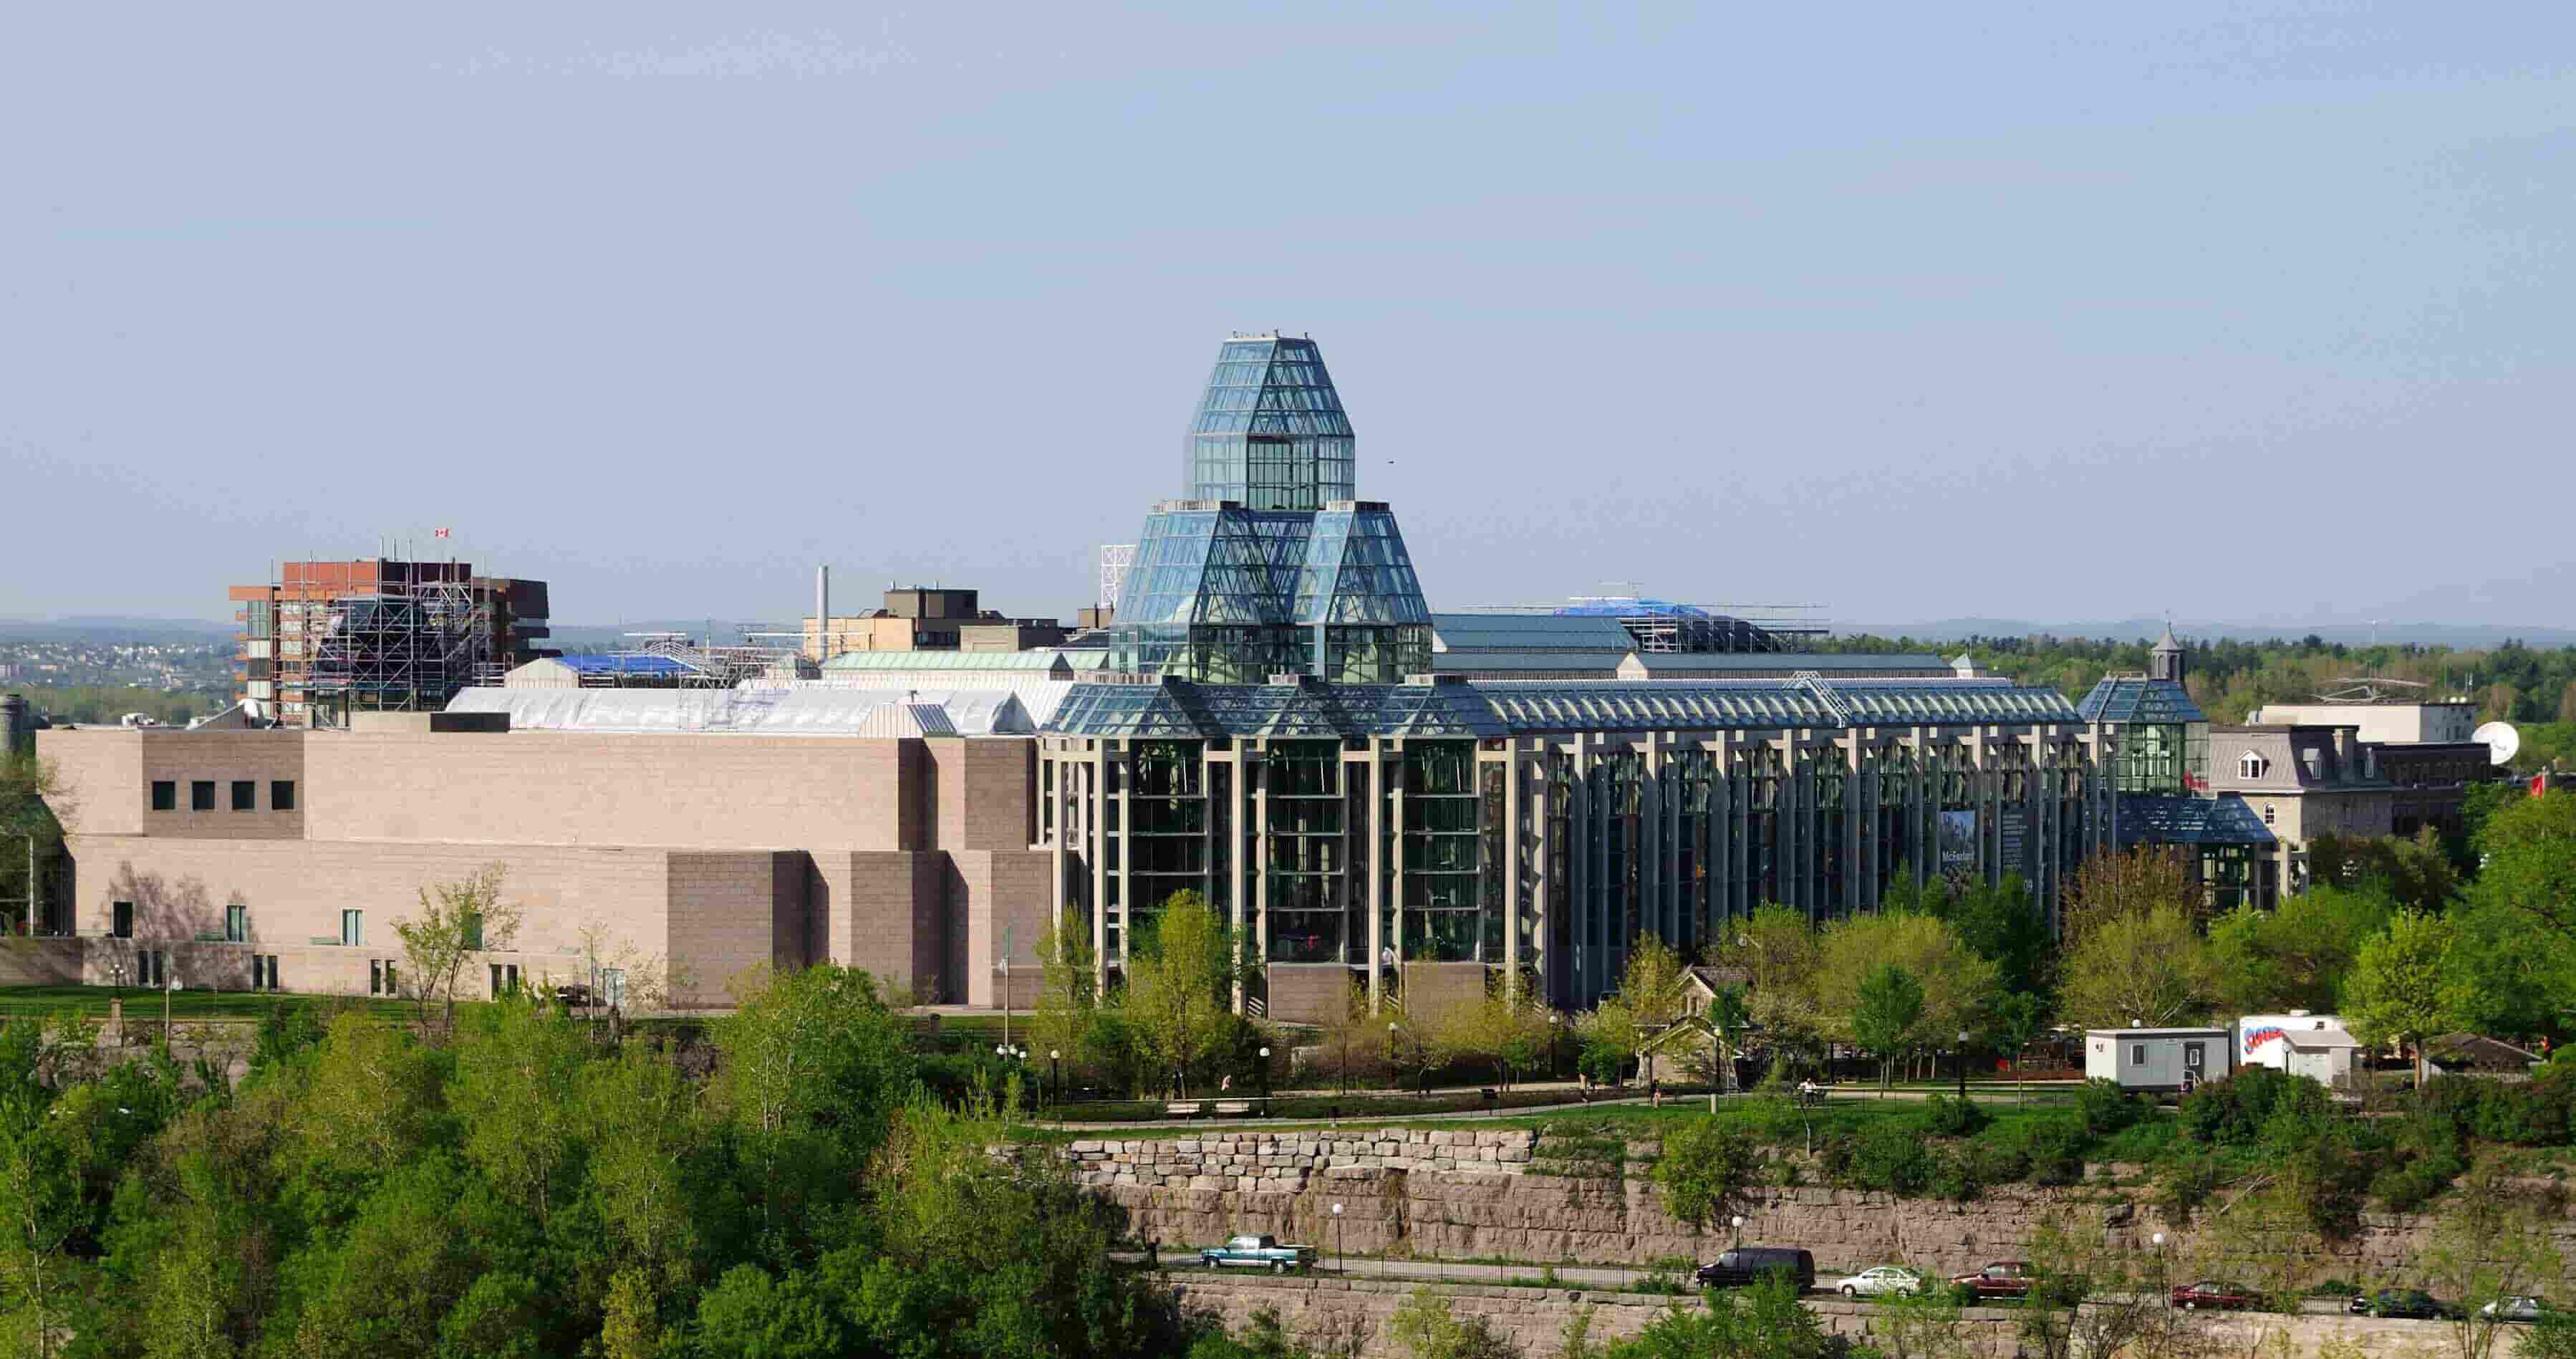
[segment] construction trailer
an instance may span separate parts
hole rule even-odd
[[[2162,1028],[2132,1027],[2124,1029],[2088,1030],[2086,1036],[2086,1077],[2113,1080],[2124,1090],[2151,1094],[2186,1093],[2204,1083],[2226,1078],[2232,1070],[2233,1036],[2228,1028]]]

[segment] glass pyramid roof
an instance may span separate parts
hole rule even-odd
[[[1254,509],[1310,510],[1355,496],[1353,429],[1312,339],[1265,335],[1225,340],[1185,439],[1184,484],[1189,499],[1236,501]]]
[[[2083,720],[2090,722],[2198,723],[2207,719],[2179,682],[2132,676],[2105,676],[2077,706]]]
[[[2141,844],[2205,844],[2269,846],[2277,843],[2274,833],[2262,823],[2260,816],[2237,794],[2225,794],[2212,799],[2186,795],[2124,794],[2118,797],[2117,822],[2119,842],[2125,848]]]

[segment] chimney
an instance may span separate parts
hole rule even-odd
[[[2339,726],[2334,729],[2334,748],[2339,769],[2339,780],[2351,781],[2360,778],[2360,771],[2356,763],[2354,743],[2358,728]]]
[[[828,565],[818,565],[816,576],[817,662],[828,661],[831,657],[829,646],[829,604]]]

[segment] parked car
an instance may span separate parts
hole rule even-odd
[[[2034,1279],[2031,1267],[2026,1261],[1992,1262],[1978,1271],[1953,1277],[1951,1283],[1968,1287],[1980,1297],[2024,1297],[2030,1292]]]
[[[2203,1280],[2187,1285],[2179,1285],[2172,1288],[2169,1301],[2173,1306],[2189,1309],[2214,1308],[2241,1309],[2259,1306],[2259,1299],[2248,1290],[2236,1285],[2210,1280]]]
[[[1237,1268],[1268,1269],[1275,1273],[1309,1269],[1317,1262],[1318,1252],[1312,1247],[1300,1245],[1283,1245],[1267,1234],[1235,1236],[1222,1246],[1201,1249],[1200,1255],[1203,1263],[1210,1269]]]
[[[2458,1310],[2443,1304],[2424,1291],[2411,1289],[2383,1289],[2373,1293],[2356,1296],[2350,1306],[2350,1312],[2378,1317],[2433,1319],[2452,1319]]]
[[[2486,1320],[2531,1323],[2539,1320],[2544,1312],[2551,1310],[2548,1303],[2539,1297],[2528,1295],[2502,1297],[2479,1308],[2479,1315]]]
[[[1704,1287],[1750,1286],[1763,1274],[1776,1272],[1790,1275],[1801,1291],[1812,1289],[1817,1281],[1813,1255],[1805,1249],[1745,1247],[1724,1251],[1716,1261],[1702,1266],[1695,1272],[1695,1280]]]
[[[1866,1297],[1888,1295],[1910,1296],[1919,1292],[1924,1284],[1924,1275],[1914,1270],[1890,1265],[1875,1267],[1846,1277],[1833,1287],[1845,1297]]]

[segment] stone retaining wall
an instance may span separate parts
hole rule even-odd
[[[1531,1359],[1558,1353],[1569,1321],[1582,1309],[1591,1308],[1590,1339],[1597,1344],[1636,1335],[1673,1300],[1645,1295],[1464,1284],[1423,1284],[1394,1280],[1179,1274],[1172,1281],[1184,1308],[1239,1332],[1262,1309],[1276,1312],[1289,1333],[1319,1353],[1351,1359],[1400,1359],[1404,1352],[1388,1337],[1388,1320],[1417,1288],[1427,1287],[1448,1301],[1454,1315],[1481,1317]],[[2287,1339],[2286,1351],[2265,1347],[2262,1352],[2287,1359],[2316,1355],[2327,1341],[2358,1345],[2374,1359],[2438,1359],[2454,1342],[2452,1329],[2442,1324],[2318,1316],[2252,1318],[2211,1315],[2197,1322],[2230,1353],[2256,1353],[2256,1342],[2277,1334]],[[2014,1313],[2006,1309],[1964,1309],[1961,1331],[1975,1355],[2008,1359],[2023,1353]],[[1875,1309],[1871,1304],[1816,1299],[1808,1303],[1831,1334],[1859,1344],[1874,1333]]]
[[[1682,1257],[1703,1261],[1728,1244],[1730,1231],[1700,1232],[1666,1212],[1651,1176],[1655,1143],[1562,1144],[1529,1130],[1388,1129],[1287,1132],[1213,1131],[1186,1138],[1077,1140],[1065,1152],[1079,1180],[1128,1213],[1132,1235],[1177,1249],[1212,1243],[1239,1232],[1267,1232],[1337,1251],[1423,1258],[1647,1264]],[[2146,1250],[2151,1232],[2166,1230],[2177,1270],[2205,1267],[2192,1229],[2166,1224],[2125,1190],[2093,1185],[2054,1190],[2019,1184],[1995,1187],[1964,1203],[1818,1186],[1768,1187],[1749,1192],[1735,1210],[1747,1218],[1743,1242],[1809,1248],[1824,1272],[1898,1260],[1941,1272],[1963,1272],[1993,1260],[2026,1258],[2033,1229],[2050,1209],[2075,1201],[2103,1206],[2124,1244]],[[2354,1238],[2317,1244],[2308,1275],[2363,1284],[2415,1282],[2414,1265],[2430,1234],[2429,1218],[2368,1212]],[[2561,1251],[2576,1272],[2576,1222],[2562,1217],[2557,1229]],[[2575,1271],[2548,1292],[2576,1293]]]

